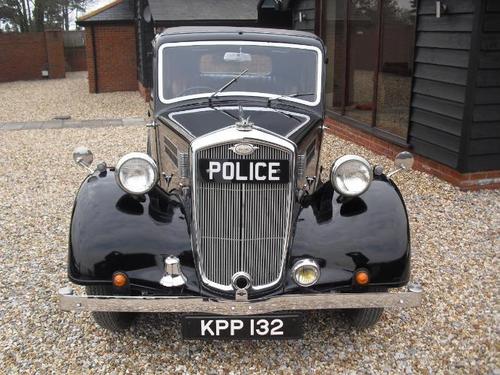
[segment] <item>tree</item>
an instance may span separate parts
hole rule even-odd
[[[14,27],[19,31],[24,32],[29,31],[31,22],[31,16],[28,11],[29,7],[28,3],[29,0],[0,0],[0,21],[4,22]]]
[[[34,31],[42,31],[47,28],[69,30],[70,22],[70,14],[76,10],[80,12],[85,11],[85,7],[90,0],[0,0],[0,23],[11,26],[17,31],[23,32]]]

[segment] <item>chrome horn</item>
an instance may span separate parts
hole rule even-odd
[[[164,286],[169,287],[176,287],[181,286],[185,284],[187,280],[186,276],[183,274],[180,265],[180,261],[178,257],[170,255],[164,261],[165,273],[159,282]]]

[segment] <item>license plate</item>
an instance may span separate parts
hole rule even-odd
[[[199,167],[199,172],[203,180],[207,182],[228,183],[289,183],[289,160],[237,160],[215,159],[200,159],[198,163]]]
[[[182,333],[184,339],[201,339],[248,340],[271,339],[300,339],[303,335],[303,328],[302,315],[278,315],[256,316],[186,316],[182,318]]]

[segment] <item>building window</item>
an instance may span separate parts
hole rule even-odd
[[[376,58],[378,45],[377,41],[378,31],[377,0],[351,1],[350,11],[348,19],[348,46],[347,88],[347,95],[345,107],[345,115],[367,124],[371,123],[373,108],[374,76],[376,69]]]
[[[346,53],[345,14],[346,4],[345,0],[331,2],[327,0],[324,15],[324,26],[322,32],[324,41],[327,46],[327,55],[329,62],[327,70],[326,85],[325,92],[328,105],[338,111],[342,111],[345,86],[345,76],[346,64],[345,51]]]
[[[339,114],[355,120],[359,123],[382,130],[398,137],[406,139],[408,129],[415,26],[415,0],[323,0],[320,13],[322,17],[321,35],[327,47],[330,62],[327,69],[326,95],[327,107]]]
[[[408,128],[412,74],[412,66],[414,46],[415,12],[408,0],[400,0],[398,1],[384,2],[383,11],[383,24],[381,32],[381,50],[378,79],[377,98],[376,126],[401,137],[406,138]]]

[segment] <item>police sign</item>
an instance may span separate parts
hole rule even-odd
[[[213,160],[207,159],[201,159],[199,162],[199,171],[203,180],[207,182],[230,183],[289,183],[289,160],[231,160],[217,159]]]

